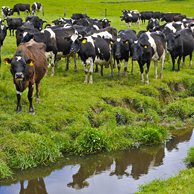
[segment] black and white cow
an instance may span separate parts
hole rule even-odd
[[[161,21],[172,22],[173,21],[173,17],[177,15],[181,15],[181,13],[166,13],[165,15],[164,13],[161,19]]]
[[[130,45],[131,47],[131,42],[137,40],[136,32],[130,29],[125,29],[127,30],[123,30],[119,31],[119,33],[115,41],[114,40],[113,51],[113,56],[115,61],[116,59],[118,71],[118,77],[120,78],[121,75],[120,74],[121,65],[120,62],[124,60],[124,74],[127,79],[127,66],[130,55],[131,57],[131,52]],[[132,61],[132,67],[131,74],[134,74],[134,65]]]
[[[22,22],[23,22],[22,18],[8,18],[4,20],[8,21],[7,22],[8,27],[10,32],[10,37],[11,35],[11,29],[13,33],[13,37],[14,35],[14,29],[15,31],[18,27],[22,26]]]
[[[137,23],[138,25],[138,29],[140,29],[140,15],[135,13],[126,13],[126,12],[121,16],[119,17],[121,17],[121,21],[123,21],[124,20],[127,25],[127,27],[130,27],[131,25],[131,23]]]
[[[148,21],[147,30],[148,31],[154,30],[152,29],[156,27],[159,26],[159,23],[157,19],[152,18]]]
[[[140,17],[142,21],[142,24],[145,23],[145,20],[149,20],[149,19],[153,18],[153,16],[154,12],[152,11],[143,11],[141,12],[140,13]]]
[[[15,11],[16,13],[17,11],[18,15],[20,15],[20,11],[24,11],[22,12],[26,11],[28,15],[29,12],[30,14],[30,4],[15,4],[13,8],[14,9],[11,9],[10,15],[13,15]]]
[[[42,4],[37,2],[34,2],[32,6],[32,15],[36,14],[35,13],[36,11],[38,16],[38,12],[41,12],[42,8]]]
[[[172,23],[168,23],[163,27],[165,28],[161,31],[166,35],[168,35],[170,33],[176,33],[176,32],[181,30],[185,28],[184,24],[181,22],[170,22]]]
[[[7,27],[5,25],[1,24],[0,25],[0,69],[1,67],[1,49],[3,45],[3,41],[4,41],[7,34]]]
[[[102,28],[106,28],[106,27],[110,26],[111,21],[105,18],[104,18],[100,20],[99,20],[102,24]]]
[[[9,7],[10,6],[2,6],[2,17],[3,19],[9,17],[10,15],[10,11],[11,11]]]
[[[138,40],[133,42],[131,46],[132,54],[132,60],[137,61],[138,61],[140,69],[141,75],[141,82],[144,82],[144,78],[143,74],[144,70],[143,68],[144,64],[147,64],[145,72],[146,72],[146,79],[145,83],[148,84],[149,82],[149,80],[148,75],[151,61],[154,61],[155,69],[155,78],[157,78],[158,77],[157,72],[157,66],[158,68],[157,61],[160,60],[161,60],[161,72],[160,77],[162,80],[163,76],[163,71],[164,61],[166,53],[166,40],[164,34],[160,32],[145,32],[147,33],[143,33]]]
[[[78,54],[80,57],[84,67],[85,71],[85,79],[84,83],[88,83],[88,72],[90,75],[89,84],[92,84],[93,82],[92,73],[93,75],[94,64],[100,65],[102,66],[106,66],[109,64],[111,64],[111,74],[112,78],[114,76],[113,71],[112,61],[111,48],[111,40],[109,40],[109,41],[99,37],[95,37],[89,36],[82,38],[84,37],[80,37],[78,34],[74,34],[70,37],[69,41],[71,44],[71,52],[74,53],[78,53]],[[88,69],[88,67],[90,64],[90,69]]]
[[[170,53],[172,60],[173,67],[172,70],[175,71],[175,60],[178,56],[178,67],[177,71],[180,71],[180,65],[181,59],[183,56],[183,62],[182,66],[185,66],[185,57],[189,55],[190,57],[190,67],[192,64],[192,55],[194,48],[194,41],[192,33],[193,32],[189,29],[183,29],[174,34],[172,33],[168,34],[167,37],[167,49]]]

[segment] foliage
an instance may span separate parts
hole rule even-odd
[[[184,159],[184,163],[189,167],[193,167],[194,165],[194,147],[192,147],[188,150],[187,155],[188,156]]]

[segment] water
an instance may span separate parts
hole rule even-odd
[[[153,147],[142,146],[138,149],[124,151],[120,151],[112,153],[104,153],[81,157],[65,155],[64,158],[52,165],[21,171],[20,170],[16,171],[12,179],[0,180],[0,194],[77,194],[110,194],[131,194],[137,191],[139,185],[153,180],[157,178],[161,178],[166,179],[172,175],[176,174],[182,169],[186,168],[185,164],[181,161],[187,156],[187,150],[192,146],[194,146],[194,131],[191,130],[185,134],[175,137],[164,145],[152,146]]]

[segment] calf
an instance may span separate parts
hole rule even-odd
[[[10,32],[10,37],[11,35],[11,29],[13,33],[13,37],[14,35],[14,29],[15,31],[18,27],[22,26],[22,22],[23,22],[22,18],[8,18],[4,20],[8,21],[7,22],[8,27]]]
[[[136,34],[133,30],[129,29],[128,29],[126,30],[119,31],[119,33],[115,41],[114,40],[113,51],[113,56],[115,61],[116,59],[118,70],[118,76],[120,79],[120,72],[121,66],[120,62],[124,60],[124,74],[127,79],[127,66],[129,58],[131,54],[130,52],[131,40],[137,40]],[[132,63],[132,67],[131,74],[134,74],[133,61]]]
[[[13,8],[14,9],[11,9],[10,15],[13,15],[15,11],[16,12],[19,14],[17,15],[20,15],[20,11],[26,11],[28,15],[28,11],[30,14],[30,4],[15,4]]]
[[[148,21],[147,30],[148,31],[152,30],[160,25],[159,24],[159,23],[157,19],[152,18]]]
[[[149,82],[149,80],[148,76],[151,60],[153,60],[155,65],[155,78],[157,78],[158,77],[157,72],[157,60],[161,60],[161,72],[160,77],[162,80],[163,76],[163,71],[164,61],[166,53],[166,42],[164,34],[160,32],[155,32],[151,33],[149,32],[145,32],[147,33],[143,33],[138,40],[139,41],[134,41],[131,46],[132,54],[132,60],[137,61],[138,61],[140,69],[141,75],[141,82],[144,82],[143,72],[144,70],[143,68],[144,64],[147,64],[147,69],[145,70],[146,74],[146,79],[145,83],[148,84]]]
[[[180,63],[182,56],[183,58],[183,62],[182,66],[185,66],[185,58],[188,54],[190,57],[190,67],[192,64],[192,55],[194,48],[194,40],[192,35],[192,31],[189,29],[184,29],[174,34],[172,33],[167,35],[167,49],[170,53],[172,60],[173,67],[172,70],[175,71],[175,60],[178,56],[178,67],[177,71],[180,71]]]
[[[40,3],[34,2],[32,6],[32,15],[36,14],[35,13],[36,11],[38,16],[38,11],[39,13],[42,9],[42,4]]]
[[[9,7],[7,6],[2,6],[2,17],[3,19],[9,17],[10,15],[10,11],[11,11]]]
[[[47,60],[45,55],[46,45],[42,43],[37,43],[33,41],[28,42],[30,43],[24,43],[19,45],[13,57],[14,58],[8,59],[10,58],[5,58],[4,61],[6,64],[11,64],[11,66],[10,70],[13,77],[13,81],[16,89],[17,97],[17,102],[16,113],[20,113],[22,109],[21,102],[21,95],[24,90],[28,87],[29,88],[28,95],[28,99],[30,104],[29,109],[29,113],[31,114],[35,114],[34,108],[32,102],[33,98],[34,84],[36,84],[36,102],[40,103],[39,95],[40,83],[41,80],[44,76],[47,70],[48,65]]]
[[[95,64],[103,66],[103,65],[106,66],[109,64],[111,64],[111,75],[113,78],[113,67],[111,62],[112,60],[110,41],[102,39],[103,38],[89,36],[84,38],[80,37],[76,34],[73,34],[69,40],[71,44],[71,52],[74,53],[78,53],[78,54],[80,57],[84,66],[85,72],[85,79],[84,83],[88,83],[88,72],[90,75],[89,85],[93,83],[93,79],[92,77],[94,65]],[[88,69],[88,67],[90,64],[90,69]]]
[[[0,69],[1,67],[1,49],[3,45],[3,41],[4,41],[7,34],[7,27],[5,25],[1,24],[0,25]]]

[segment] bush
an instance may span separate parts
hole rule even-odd
[[[185,164],[189,167],[194,167],[194,147],[192,147],[188,150],[187,155],[187,157],[183,160]]]

